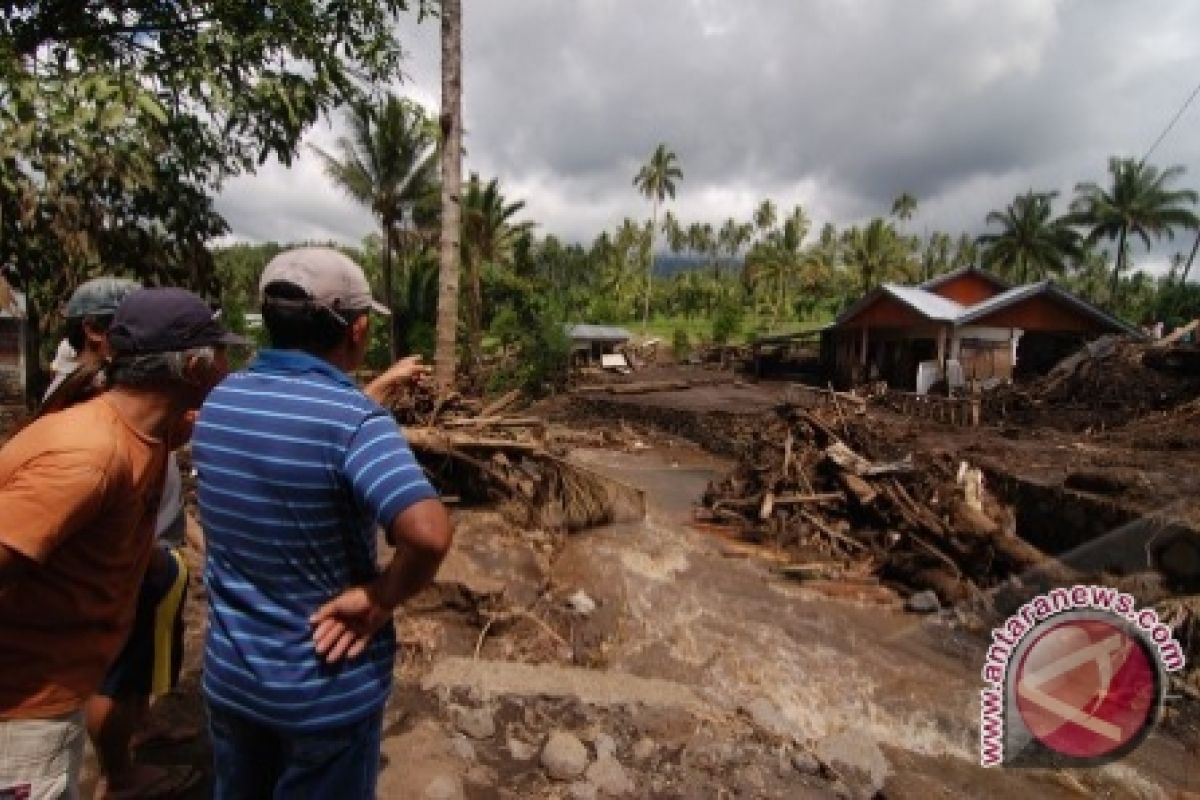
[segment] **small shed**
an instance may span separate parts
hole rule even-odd
[[[564,327],[565,332],[571,343],[571,358],[573,364],[599,364],[602,356],[613,353],[632,338],[630,332],[621,327],[587,324],[569,324]]]

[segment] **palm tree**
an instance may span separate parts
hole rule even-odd
[[[921,280],[926,281],[949,270],[950,252],[951,242],[949,234],[936,231],[926,241],[921,257]]]
[[[845,257],[847,264],[858,270],[862,292],[869,291],[885,279],[902,275],[907,268],[908,246],[904,239],[900,237],[890,223],[879,217],[871,219],[865,229],[853,228],[844,234]]]
[[[396,225],[402,221],[405,209],[429,198],[437,186],[436,157],[436,133],[419,105],[389,94],[378,106],[360,104],[352,107],[347,118],[351,133],[337,140],[337,157],[313,145],[312,150],[318,155],[328,176],[353,199],[368,207],[379,220],[382,228],[384,301],[390,310],[393,304],[392,252]],[[395,331],[389,328],[389,352],[393,360],[397,357]]]
[[[776,220],[776,208],[773,202],[769,199],[764,199],[755,210],[753,216],[753,221],[755,226],[759,233],[760,241],[765,240],[768,234],[774,227]]]
[[[974,266],[978,260],[979,252],[979,246],[977,241],[967,233],[963,232],[959,237],[955,245],[954,253],[950,262],[950,269],[956,269]]]
[[[499,188],[498,179],[494,178],[485,185],[476,173],[472,173],[462,196],[462,262],[465,268],[469,292],[468,297],[468,357],[470,370],[474,372],[479,365],[482,351],[483,303],[481,276],[483,265],[510,266],[513,261],[514,246],[531,230],[532,223],[526,222],[515,223],[511,219],[524,208],[524,201],[507,202]]]
[[[1148,249],[1151,245],[1151,238],[1158,239],[1164,234],[1171,240],[1177,227],[1193,229],[1200,227],[1200,218],[1187,206],[1197,204],[1197,192],[1187,189],[1171,189],[1167,187],[1184,173],[1184,166],[1173,166],[1163,170],[1133,159],[1113,157],[1109,159],[1108,168],[1112,181],[1110,188],[1105,189],[1092,182],[1078,183],[1075,188],[1077,196],[1066,219],[1071,223],[1089,228],[1085,241],[1090,246],[1102,239],[1117,239],[1117,256],[1111,279],[1109,303],[1114,304],[1120,276],[1127,266],[1127,241],[1131,233],[1139,237]]]
[[[661,229],[666,237],[668,245],[673,254],[677,255],[687,248],[687,233],[675,215],[669,210],[664,213],[664,218]]]
[[[902,222],[907,221],[912,218],[916,211],[918,206],[918,202],[912,195],[907,192],[903,192],[894,200],[891,211],[891,215],[896,217]]]
[[[641,194],[652,202],[652,215],[650,229],[649,254],[646,266],[646,290],[642,326],[644,334],[647,329],[652,285],[653,272],[654,235],[657,224],[658,207],[668,195],[673,200],[675,196],[675,181],[683,178],[676,154],[664,143],[660,143],[655,150],[646,164],[642,166],[633,179],[633,184]]]
[[[1081,255],[1080,236],[1064,218],[1052,218],[1052,202],[1058,192],[1035,192],[1031,189],[1024,194],[1017,196],[1004,211],[992,211],[986,216],[987,225],[998,224],[1001,232],[981,234],[976,240],[984,249],[984,263],[992,266],[999,265],[1019,283],[1024,283],[1031,277],[1042,278],[1049,274],[1061,274],[1067,269],[1068,259],[1078,259]]]

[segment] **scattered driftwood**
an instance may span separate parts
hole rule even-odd
[[[566,460],[549,452],[542,443],[525,438],[501,438],[495,435],[485,437],[437,428],[405,428],[405,436],[439,489],[462,495],[468,501],[498,500],[508,502],[508,510],[520,523],[572,530],[608,523],[641,519],[645,512],[644,496],[640,490],[583,466]]]
[[[692,382],[684,380],[666,380],[664,381],[648,381],[629,383],[612,384],[607,387],[608,393],[620,395],[639,394],[667,391],[675,391],[691,388]]]
[[[840,414],[833,407],[823,413],[787,405],[778,408],[778,418],[765,423],[734,473],[710,485],[703,500],[711,520],[738,525],[743,539],[773,545],[792,555],[793,564],[841,562],[844,572],[868,573],[892,586],[908,590],[932,589],[944,603],[954,603],[1013,574],[1036,570],[1057,575],[1054,561],[1014,535],[1012,513],[978,486],[971,486],[960,476],[974,474],[947,457],[924,455],[918,460],[878,451],[869,421]],[[808,571],[799,566],[787,574],[804,579]]]

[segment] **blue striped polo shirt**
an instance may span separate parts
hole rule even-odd
[[[388,527],[397,514],[421,499],[437,497],[392,416],[363,394],[341,370],[319,358],[294,350],[263,350],[246,371],[230,375],[210,394],[199,415],[191,446],[198,475],[199,510],[206,539],[205,579],[209,602],[209,621],[204,660],[203,688],[210,703],[283,731],[305,732],[351,724],[382,708],[390,690],[396,640],[390,624],[379,632],[360,657],[329,666],[316,655],[309,618],[317,608],[351,585],[367,582],[377,574],[375,525]]]

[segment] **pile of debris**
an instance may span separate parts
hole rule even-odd
[[[702,501],[712,522],[734,525],[744,539],[775,546],[789,555],[783,571],[797,578],[871,577],[906,592],[932,590],[942,603],[956,603],[1015,574],[1051,568],[1051,559],[1015,535],[1014,515],[984,489],[980,471],[940,453],[895,459],[895,453],[885,454],[870,429],[870,420],[828,416],[789,405],[757,433],[752,457],[743,459],[733,474],[710,485]]]
[[[1200,348],[1169,340],[1150,343],[1136,342],[1115,335],[1094,340],[1060,362],[1045,376],[1030,384],[1002,387],[991,392],[990,404],[1003,403],[1006,418],[1017,423],[1071,429],[1097,429],[1114,427],[1146,415],[1175,408],[1200,396]]]
[[[522,398],[516,389],[486,404],[465,399],[455,393],[439,396],[430,387],[423,385],[395,400],[392,409],[412,449],[441,495],[452,502],[498,502],[513,522],[554,530],[577,530],[601,524],[641,519],[644,515],[644,497],[639,490],[563,458],[554,446],[543,419],[505,414]]]

